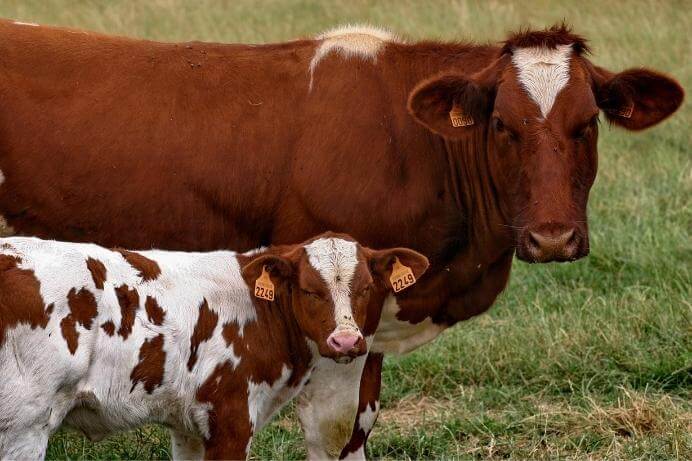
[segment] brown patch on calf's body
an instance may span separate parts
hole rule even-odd
[[[147,296],[145,303],[145,309],[147,313],[148,320],[152,323],[156,325],[161,326],[165,317],[165,313],[156,300],[156,299],[151,296]]]
[[[70,312],[60,323],[62,334],[67,344],[70,353],[74,355],[78,347],[78,342],[79,334],[76,328],[77,322],[87,330],[91,330],[92,322],[97,314],[97,306],[95,297],[91,292],[84,288],[77,292],[76,288],[72,288],[67,296]]]
[[[196,394],[197,401],[211,405],[209,412],[209,437],[205,439],[205,459],[245,459],[247,446],[253,433],[253,428],[249,416],[249,411],[247,398],[248,386],[247,376],[234,369],[228,361],[218,365],[205,382],[199,388]]]
[[[103,289],[105,280],[106,280],[107,272],[105,265],[100,261],[96,259],[92,258],[88,258],[86,262],[87,268],[91,274],[94,283],[97,289]]]
[[[199,307],[199,316],[192,335],[190,339],[190,355],[187,366],[191,372],[197,360],[197,355],[199,346],[201,343],[210,339],[217,324],[218,320],[218,314],[209,309],[206,298]]]
[[[159,334],[158,336],[144,341],[140,349],[139,356],[139,362],[133,369],[130,377],[133,384],[130,392],[132,392],[138,382],[142,382],[147,393],[151,394],[155,388],[161,385],[163,381],[166,352],[163,350],[164,340],[164,334]]]
[[[111,321],[107,321],[102,324],[101,327],[105,333],[109,336],[113,336],[115,333],[115,326],[113,322]]]
[[[131,289],[126,285],[121,285],[115,289],[118,300],[121,310],[121,324],[118,333],[125,341],[131,333],[134,325],[136,312],[139,307],[139,294],[135,289]]]
[[[21,269],[17,266],[21,263],[21,258],[14,256],[0,254],[0,346],[4,345],[6,331],[20,324],[27,324],[33,329],[39,327],[45,329],[47,325],[53,310],[53,304],[46,307],[40,292],[40,283],[31,270]]]
[[[140,276],[145,282],[155,280],[161,273],[158,263],[138,253],[122,249],[116,249],[116,251],[121,254],[130,265],[137,270]]]

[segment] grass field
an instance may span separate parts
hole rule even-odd
[[[676,116],[661,126],[635,136],[602,124],[600,143],[600,172],[590,200],[591,256],[571,265],[530,266],[517,261],[509,287],[490,313],[459,325],[432,344],[402,358],[387,358],[384,375],[383,412],[369,444],[373,458],[495,458],[692,459],[692,240],[691,106],[687,102]],[[349,22],[371,22],[415,38],[500,40],[506,31],[527,25],[544,26],[564,18],[590,39],[596,62],[614,69],[645,65],[675,75],[689,91],[692,86],[692,2],[541,1],[514,3],[494,1],[307,1],[204,0],[94,1],[1,0],[0,16],[163,40],[194,40],[265,42],[307,36],[334,25]],[[145,459],[169,457],[168,436],[159,427],[149,427],[92,444],[73,432],[60,432],[51,439],[48,456],[53,459]],[[290,459],[304,457],[301,436],[290,407],[256,438],[252,457]]]

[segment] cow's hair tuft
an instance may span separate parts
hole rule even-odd
[[[574,52],[576,55],[586,54],[590,52],[586,39],[579,35],[573,33],[571,27],[563,23],[553,25],[549,28],[538,31],[527,29],[521,30],[512,34],[504,43],[501,53],[512,54],[513,50],[517,48],[540,47],[544,48],[555,49],[561,45],[571,45]]]

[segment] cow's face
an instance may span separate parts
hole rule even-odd
[[[504,225],[513,232],[519,258],[531,262],[570,261],[586,256],[589,250],[586,205],[597,168],[598,115],[601,109],[612,123],[631,130],[640,130],[656,124],[674,112],[681,104],[684,92],[676,82],[653,71],[638,69],[614,74],[591,64],[583,55],[586,48],[584,40],[562,27],[555,27],[547,31],[519,34],[507,41],[502,53],[488,68],[472,76],[442,75],[421,83],[410,95],[409,107],[415,118],[432,130],[452,140],[468,138],[476,130],[483,130],[488,168],[500,209],[506,221]],[[449,113],[455,111],[461,122],[453,126]]]
[[[290,302],[295,319],[304,336],[316,344],[320,355],[342,362],[349,362],[354,358],[368,352],[364,332],[366,325],[378,325],[384,293],[392,288],[389,279],[396,259],[411,268],[416,278],[421,276],[429,265],[425,257],[411,250],[400,248],[377,251],[362,247],[348,236],[325,234],[309,242],[283,250],[281,254],[260,255],[244,267],[243,274],[251,288],[264,267],[268,270],[276,288],[276,297]]]

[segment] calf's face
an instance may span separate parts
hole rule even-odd
[[[289,303],[296,321],[304,336],[315,343],[320,354],[344,364],[368,351],[364,333],[366,325],[375,325],[379,322],[384,294],[392,289],[390,278],[397,262],[410,269],[414,280],[418,279],[428,267],[427,258],[412,250],[401,248],[382,250],[373,250],[363,247],[348,237],[328,234],[301,245],[283,247],[276,253],[258,255],[243,267],[243,276],[252,289],[265,270],[275,287],[276,301]]]

